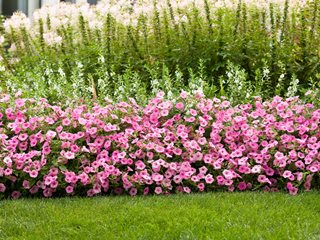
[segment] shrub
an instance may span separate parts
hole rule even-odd
[[[298,86],[290,89],[297,95],[309,88],[310,82],[319,80],[319,0],[308,1],[268,0],[261,5],[261,1],[220,1],[211,0],[195,1],[191,0],[179,1],[120,1],[104,0],[96,6],[62,4],[43,8],[35,12],[32,21],[19,12],[4,22],[4,30],[0,30],[5,37],[0,53],[3,59],[0,64],[0,77],[2,90],[11,92],[22,88],[30,96],[45,97],[53,100],[76,96],[103,99],[107,93],[110,98],[131,97],[140,98],[141,94],[158,91],[157,82],[166,81],[172,92],[179,92],[182,85],[186,90],[200,79],[207,95],[221,94],[239,96],[239,92],[249,87],[250,93],[242,94],[240,99],[251,93],[267,98],[276,95],[285,95],[289,86]],[[242,90],[237,90],[237,76],[241,77]],[[179,82],[174,78],[178,72]],[[150,96],[143,96],[144,102]]]

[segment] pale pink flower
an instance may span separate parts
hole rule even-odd
[[[162,91],[158,92],[156,96],[159,98],[163,98],[165,95],[166,94]]]
[[[64,157],[68,159],[74,159],[75,157],[75,153],[70,151],[68,151],[64,153]]]
[[[32,178],[36,178],[38,176],[38,172],[39,171],[33,170],[29,172],[30,177]]]
[[[52,139],[57,135],[56,132],[55,132],[51,130],[49,130],[46,134],[47,139]]]
[[[205,180],[207,184],[210,184],[214,182],[214,179],[212,175],[211,174],[207,174],[205,177]]]
[[[156,187],[154,191],[155,193],[159,195],[160,194],[162,193],[162,188],[160,187]]]
[[[158,144],[155,148],[156,152],[161,153],[163,153],[165,149],[163,149],[165,148],[159,145]]]
[[[226,180],[227,179],[232,179],[233,177],[233,175],[231,171],[229,170],[223,170],[223,174]]]
[[[251,170],[252,173],[260,173],[261,171],[261,166],[259,165],[255,165]]]
[[[183,187],[183,190],[184,192],[189,194],[190,192],[191,194],[191,189],[188,187]]]
[[[188,92],[182,91],[181,90],[180,97],[184,99],[187,98],[188,94],[186,93]]]
[[[285,170],[283,174],[284,179],[285,178],[289,178],[292,174],[291,171],[287,170]]]

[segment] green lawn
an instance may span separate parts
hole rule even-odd
[[[150,197],[108,197],[82,198],[42,199],[25,199],[12,201],[8,200],[0,201],[0,239],[128,239],[275,239],[320,239],[320,193],[310,192],[293,197],[284,193],[217,193],[190,195],[154,196]]]

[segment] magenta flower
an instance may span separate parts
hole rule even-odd
[[[241,191],[243,191],[247,188],[247,184],[244,182],[240,182],[237,187],[239,187],[237,188]]]

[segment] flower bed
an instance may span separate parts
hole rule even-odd
[[[107,100],[106,106],[76,104],[65,109],[59,106],[51,105],[44,99],[39,101],[4,95],[0,100],[0,140],[0,196],[16,198],[21,196],[42,195],[46,197],[66,195],[129,194],[167,194],[175,192],[196,192],[221,190],[238,191],[262,189],[268,191],[288,190],[294,196],[300,188],[307,190],[318,185],[320,166],[320,134],[319,130],[320,110],[310,104],[303,104],[298,97],[286,99],[275,97],[270,101],[263,102],[258,98],[251,104],[245,104],[232,107],[229,102],[223,99],[207,99],[199,93],[192,96],[183,91],[175,101],[166,101],[161,91],[144,109],[134,101],[112,104]]]

